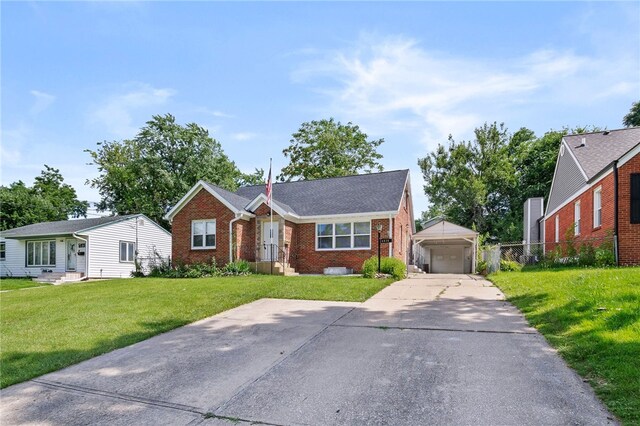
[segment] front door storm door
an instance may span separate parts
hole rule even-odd
[[[66,271],[76,271],[77,265],[77,240],[73,239],[67,239],[66,242]]]
[[[261,243],[262,259],[264,261],[271,261],[273,255],[273,260],[277,260],[278,254],[278,236],[279,226],[278,222],[273,221],[273,248],[271,245],[271,223],[268,221],[264,221],[262,227],[262,239]]]

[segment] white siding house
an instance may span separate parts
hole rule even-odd
[[[4,231],[0,235],[0,248],[4,248],[4,256],[0,258],[0,276],[29,277],[36,277],[44,272],[63,273],[72,273],[83,278],[128,278],[135,269],[135,261],[138,261],[146,271],[152,259],[167,259],[171,252],[171,234],[144,215],[130,215],[40,223]]]

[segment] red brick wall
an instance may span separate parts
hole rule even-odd
[[[175,263],[210,262],[214,257],[220,267],[228,262],[229,238],[228,232],[229,222],[235,218],[234,214],[225,206],[205,190],[201,191],[177,213],[173,220],[173,242],[172,255]],[[389,219],[377,219],[371,221],[371,250],[344,250],[316,251],[316,242],[315,237],[316,223],[297,224],[284,220],[284,227],[280,226],[284,239],[289,245],[291,266],[301,273],[322,273],[325,267],[342,266],[350,268],[357,272],[361,271],[363,262],[372,256],[377,255],[377,224],[381,223],[383,227],[381,234],[383,239],[388,237]],[[239,220],[233,224],[236,245],[234,255],[238,258],[255,261],[255,250],[260,231],[256,226],[257,221],[254,217],[251,221]],[[410,217],[411,199],[407,206],[404,201],[399,214],[393,219],[393,256],[405,261],[408,244],[407,237],[411,235]],[[216,219],[216,249],[191,250],[191,221],[200,219]],[[268,215],[270,208],[263,204],[254,212],[259,216]],[[386,257],[389,253],[388,244],[382,244],[381,254]],[[281,219],[274,211],[274,221]],[[400,226],[404,235],[400,237]],[[399,247],[401,239],[403,247]]]
[[[255,218],[253,218],[248,221],[240,220],[234,223],[234,231],[236,238],[236,246],[235,253],[236,259],[241,259],[249,261],[255,261],[255,248],[256,244],[255,235]]]
[[[410,210],[412,207],[411,197],[407,197],[407,193],[405,191],[401,204],[400,212],[399,213],[394,220],[393,231],[393,256],[401,260],[406,263],[408,263],[408,253],[410,245],[409,239],[410,240],[412,233]]]
[[[289,262],[292,267],[296,270],[298,265],[297,260],[296,250],[297,244],[297,224],[289,221],[285,221],[284,239],[285,247],[288,251],[289,255]]]
[[[174,264],[187,263],[210,263],[214,257],[217,264],[221,267],[229,261],[229,221],[235,218],[234,213],[205,190],[201,189],[175,216],[172,223],[172,257]],[[200,219],[216,219],[216,249],[191,250],[191,221]]]
[[[587,239],[603,239],[613,232],[614,226],[614,181],[613,174],[612,172],[595,183],[586,191],[574,199],[545,221],[545,243],[547,251],[555,249],[555,217],[559,214],[559,242],[566,241],[567,232],[570,228],[571,235],[573,235],[574,217],[574,204],[580,199],[581,219],[581,224],[580,235],[575,237],[576,242]],[[602,188],[601,196],[602,214],[602,225],[596,228],[593,227],[593,193],[600,185]],[[599,242],[593,241],[594,246]]]
[[[317,251],[315,237],[316,227],[316,223],[306,223],[297,225],[297,243],[295,246],[295,252],[297,255],[297,266],[296,270],[301,273],[323,273],[324,268],[334,266],[351,268],[356,272],[362,271],[362,265],[365,260],[377,254],[377,232],[376,227],[379,222],[384,226],[381,233],[383,239],[388,237],[389,219],[376,219],[371,221],[371,249],[366,250],[337,250]],[[383,243],[381,252],[382,256],[388,256],[388,245]]]
[[[619,219],[618,223],[619,239],[619,261],[620,265],[640,265],[640,224],[630,224],[630,175],[633,173],[640,173],[640,155],[637,155],[626,163],[621,166],[618,172]]]

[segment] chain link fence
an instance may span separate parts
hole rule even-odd
[[[510,242],[481,246],[478,252],[478,272],[492,273],[501,270],[518,270],[525,265],[539,265],[545,267],[551,267],[559,265],[592,266],[608,266],[617,264],[616,253],[617,240],[613,235],[597,238],[577,238],[550,243],[542,243]]]

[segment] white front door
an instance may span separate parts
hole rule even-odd
[[[278,222],[273,222],[272,227],[271,226],[271,222],[265,221],[262,226],[262,242],[261,240],[262,260],[265,261],[271,261],[273,256],[273,260],[277,260],[278,256],[277,243],[278,245],[278,230],[279,232]],[[271,229],[273,230],[273,240],[271,240]],[[274,246],[272,251],[271,248],[271,241],[273,241]]]
[[[67,239],[66,242],[66,271],[76,271],[77,265],[77,241],[74,239]]]

